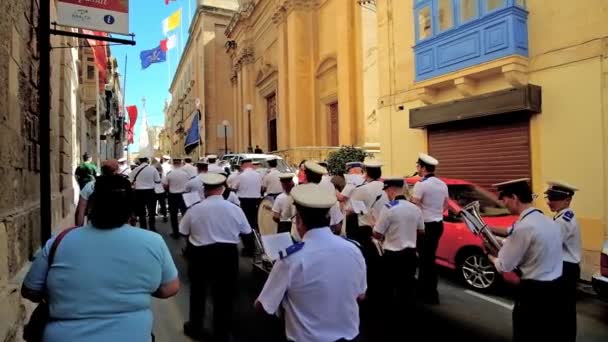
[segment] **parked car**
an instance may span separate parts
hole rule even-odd
[[[592,285],[594,289],[600,298],[608,302],[608,239],[604,243],[603,248],[600,259],[600,271],[592,277]]]
[[[499,274],[484,252],[483,242],[481,238],[473,234],[459,216],[460,208],[474,201],[479,201],[481,216],[495,234],[501,236],[506,236],[508,228],[516,221],[517,216],[511,214],[493,194],[474,184],[463,180],[445,178],[441,178],[447,185],[450,198],[448,212],[444,213],[444,231],[440,239],[436,255],[437,264],[457,271],[458,277],[471,289],[485,291],[492,289],[502,280],[508,283],[516,283],[520,279],[514,272]],[[421,177],[411,177],[405,179],[411,191],[415,183],[419,181]]]

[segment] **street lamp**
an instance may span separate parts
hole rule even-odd
[[[230,123],[226,120],[224,120],[223,119],[222,124],[224,128],[224,139],[225,144],[224,154],[225,156],[228,152],[228,146],[227,131],[229,124]]]
[[[249,104],[246,104],[245,109],[247,111],[248,115],[248,152],[251,153],[253,151],[251,138],[251,112],[253,109],[253,105]]]

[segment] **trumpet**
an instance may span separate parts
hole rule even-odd
[[[496,256],[502,245],[501,241],[491,232],[488,226],[481,217],[479,200],[467,205],[461,209],[460,214],[468,228],[470,229],[473,234],[480,236],[483,241],[485,246],[489,249],[489,253]]]

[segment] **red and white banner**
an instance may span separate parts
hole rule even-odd
[[[129,34],[129,0],[57,0],[58,24],[66,26],[120,34]]]

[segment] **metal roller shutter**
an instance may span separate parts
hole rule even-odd
[[[439,176],[462,179],[473,182],[487,189],[492,190],[491,184],[518,178],[531,177],[529,118],[525,115],[515,120],[504,117],[455,123],[428,128],[428,139],[429,153],[440,161],[437,171]]]

